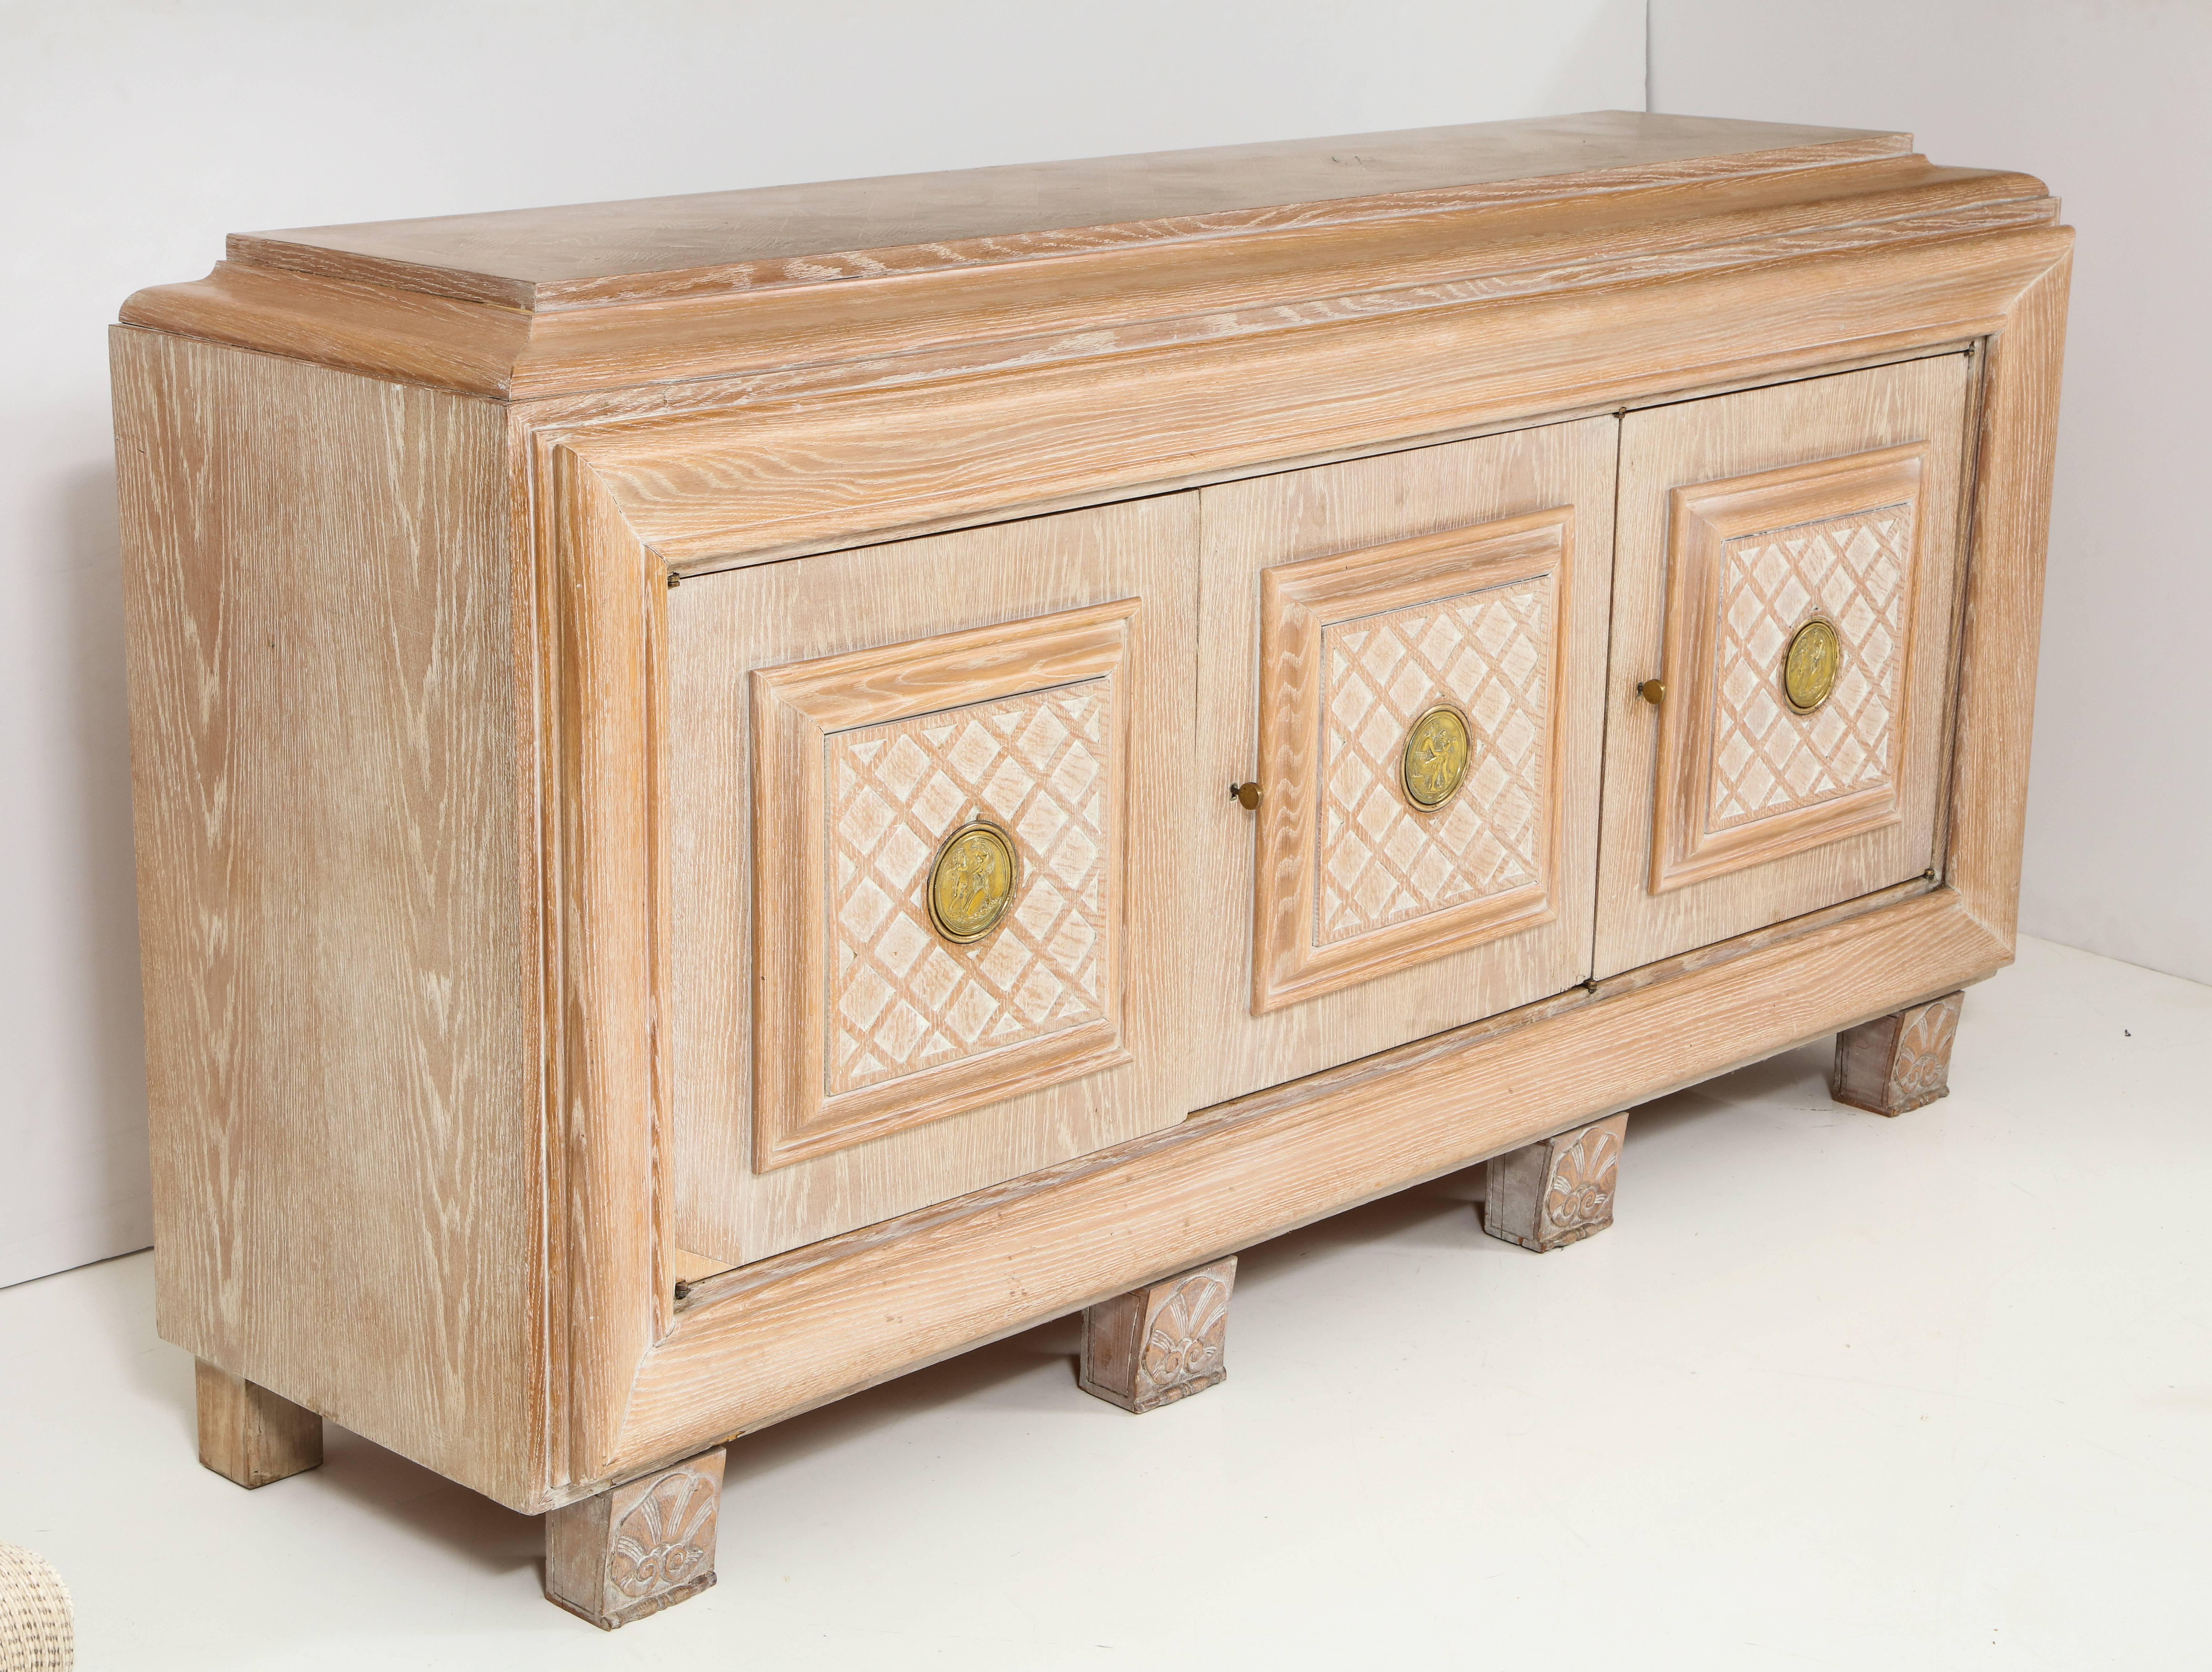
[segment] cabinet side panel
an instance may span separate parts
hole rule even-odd
[[[535,966],[516,739],[517,643],[507,547],[505,418],[496,405],[135,330],[114,333],[113,357],[129,643],[136,836],[148,1037],[160,1334],[180,1347],[499,1499],[528,1500],[541,1473]]]

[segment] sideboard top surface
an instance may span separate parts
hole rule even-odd
[[[1909,134],[1627,112],[1594,113],[599,203],[232,234],[231,259],[542,310],[1045,256],[1194,236],[1377,218],[1487,201],[1841,164],[1910,153]],[[1538,192],[1500,194],[1496,188],[1540,181]]]
[[[811,400],[833,393],[1145,356],[1171,346],[1354,330],[1386,317],[1509,307],[1530,299],[2051,226],[2058,210],[2040,180],[2014,172],[1934,166],[1901,133],[1605,111],[1522,121],[239,235],[207,278],[142,289],[123,305],[121,324],[295,358],[386,380],[527,403],[547,422],[616,423]]]

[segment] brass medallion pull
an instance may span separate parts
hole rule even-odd
[[[1439,704],[1419,715],[1409,729],[1401,756],[1401,782],[1407,799],[1418,812],[1435,811],[1451,800],[1463,783],[1470,756],[1473,734],[1465,714],[1455,706]]]
[[[1641,682],[1636,688],[1638,695],[1649,704],[1656,707],[1662,704],[1665,692],[1665,684],[1661,679],[1652,678]]]
[[[1839,634],[1832,621],[1816,615],[1805,621],[1795,632],[1786,652],[1782,675],[1784,695],[1792,709],[1802,715],[1818,709],[1832,696],[1840,669],[1843,652]]]
[[[1260,783],[1255,781],[1230,785],[1229,793],[1246,811],[1256,810],[1261,804],[1263,791]]]
[[[927,879],[927,901],[933,926],[942,938],[957,945],[981,940],[1000,925],[1012,899],[1018,877],[1018,865],[1012,839],[999,826],[979,819],[954,830],[940,848]]]

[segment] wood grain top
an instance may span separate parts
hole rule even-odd
[[[1026,259],[1195,237],[1389,218],[1472,205],[1822,167],[1910,154],[1908,134],[1626,112],[1595,113],[574,205],[232,234],[231,261],[538,312]]]
[[[1620,112],[1382,135],[233,237],[230,255],[204,279],[142,289],[123,304],[122,324],[284,356],[380,379],[513,400],[574,402],[568,416],[594,423],[801,404],[836,393],[985,376],[1419,312],[1510,308],[1526,300],[2051,226],[2059,208],[2033,176],[1931,165],[1904,135]]]

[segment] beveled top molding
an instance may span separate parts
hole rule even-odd
[[[2057,206],[2028,175],[1930,167],[1900,135],[1623,112],[1407,132],[234,236],[228,258],[204,280],[139,291],[122,308],[122,322],[287,356],[393,380],[522,401],[743,377],[720,402],[969,374],[1014,363],[1137,351],[1172,343],[1739,267],[1796,257],[2056,223]]]
[[[1528,198],[1800,169],[1910,154],[1911,135],[1626,112],[1596,113],[915,174],[230,235],[229,259],[541,313],[1020,260],[1256,230],[1320,227]]]

